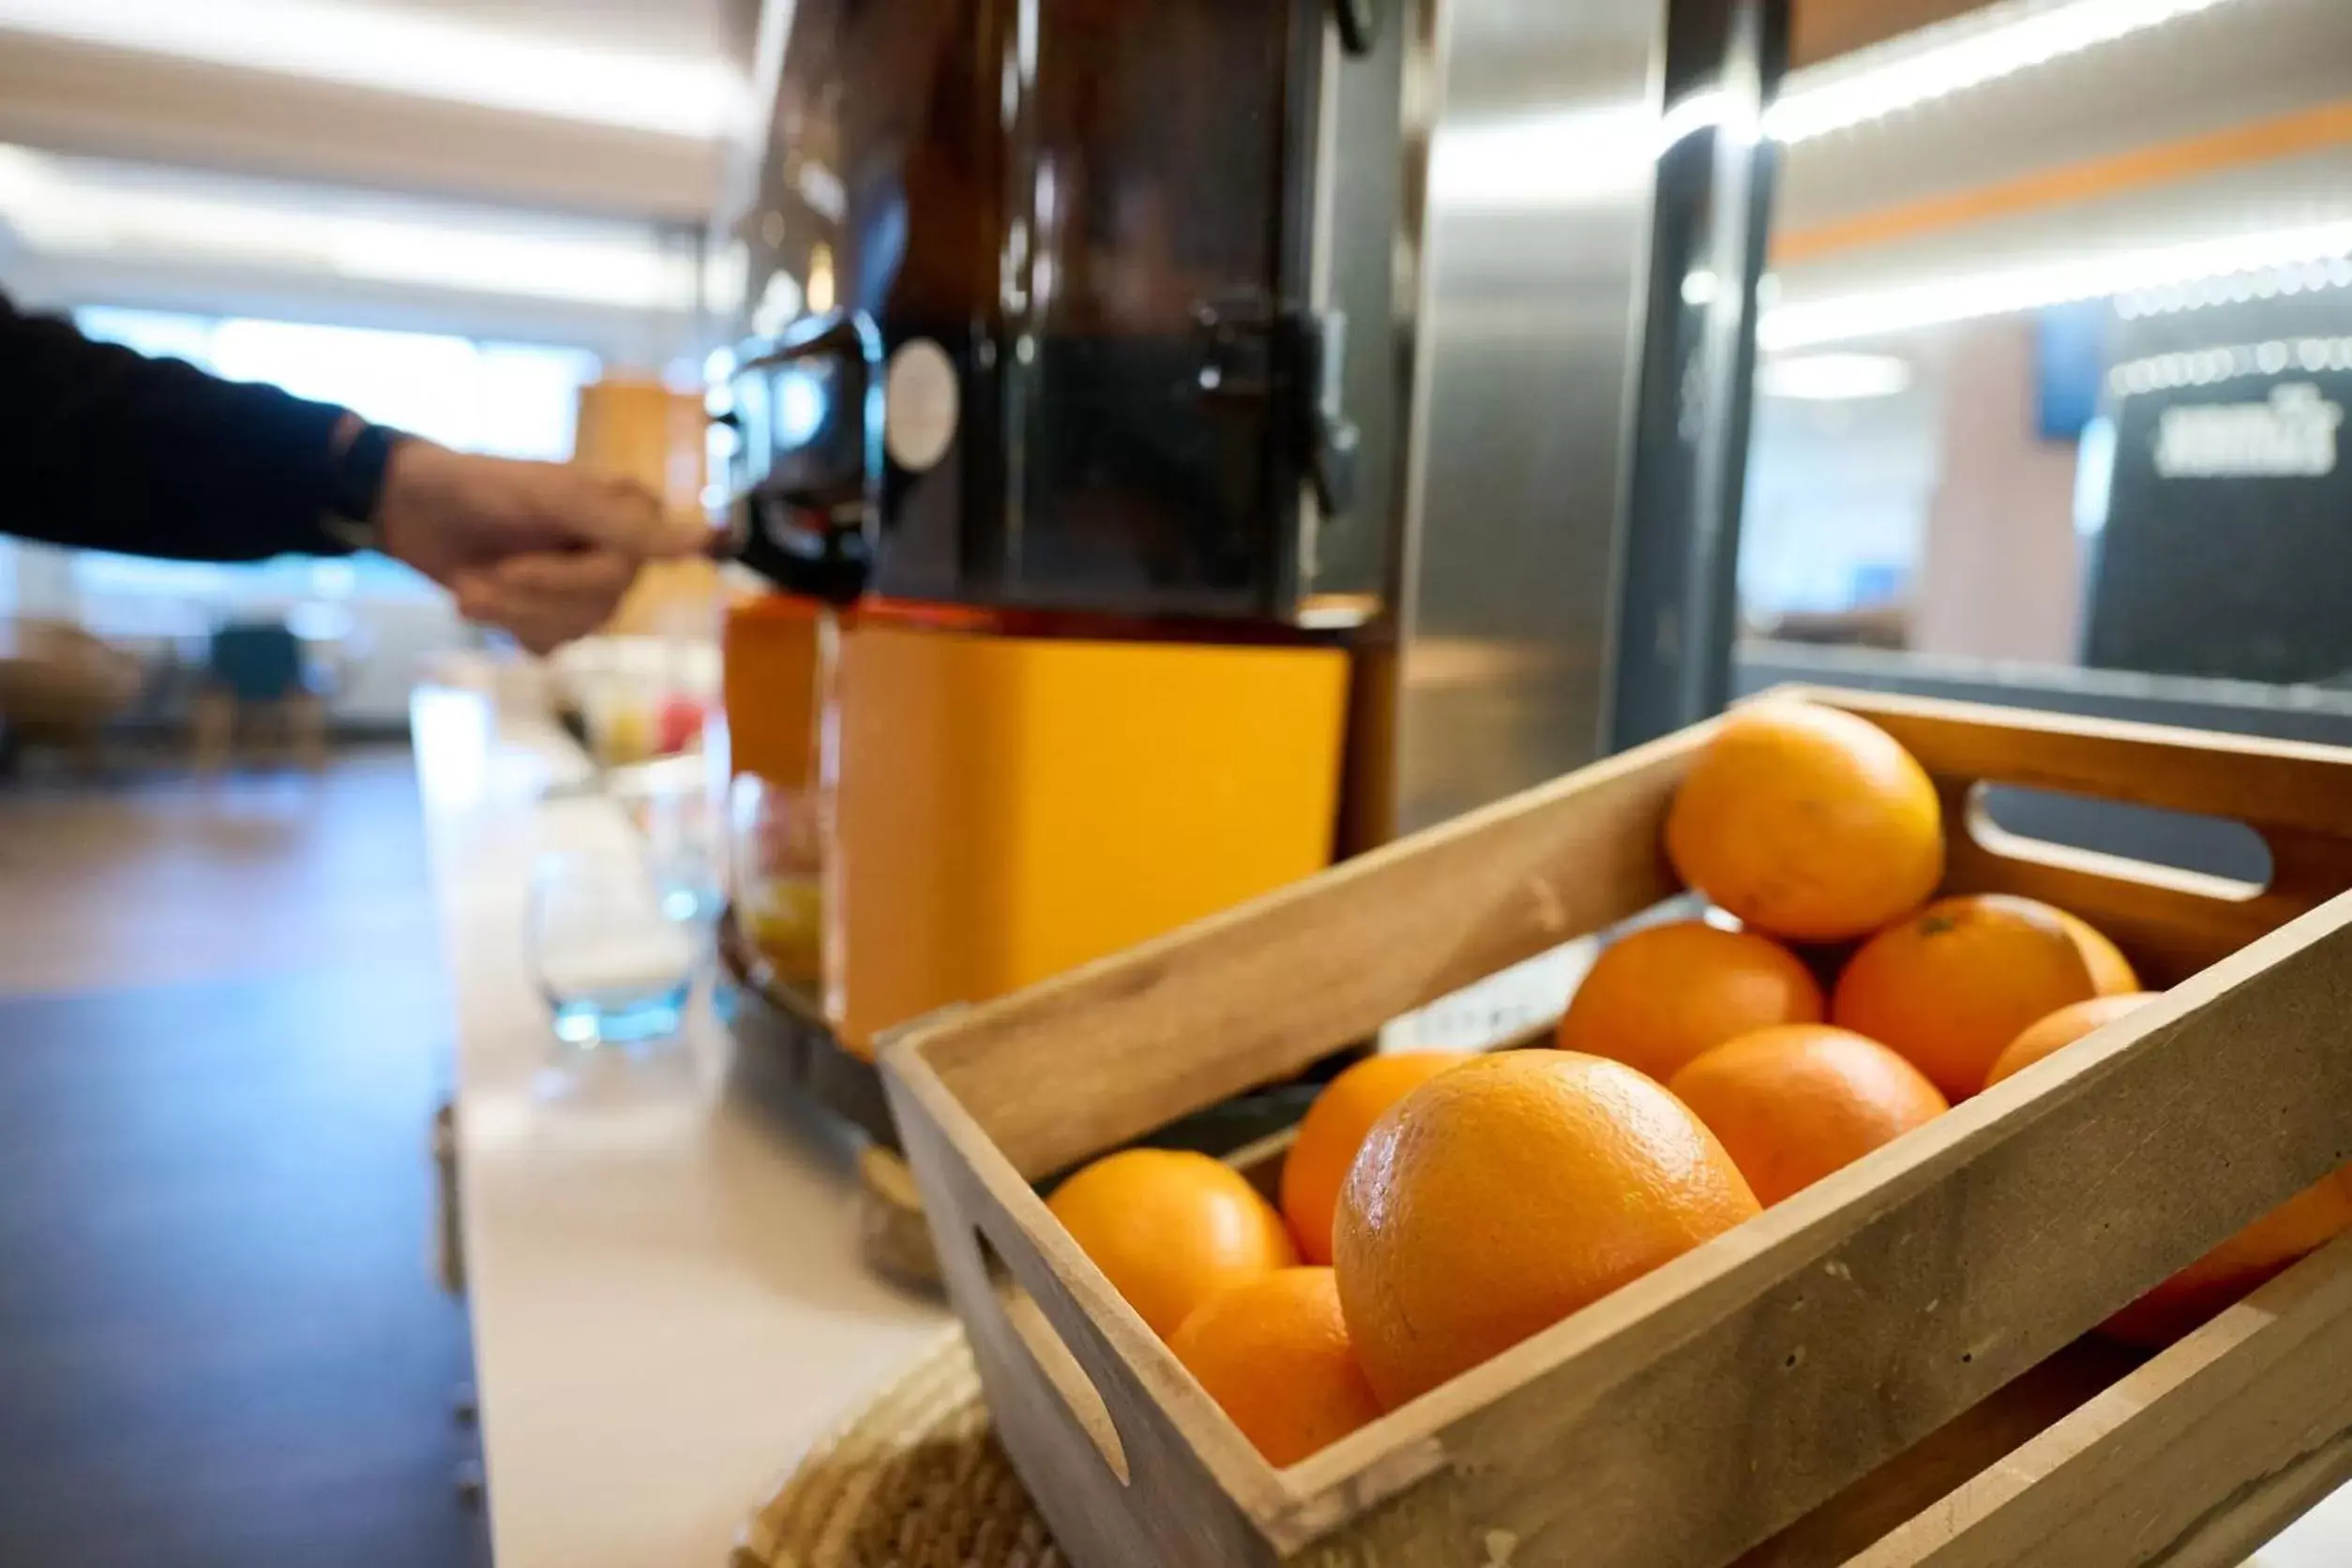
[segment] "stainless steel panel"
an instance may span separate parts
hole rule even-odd
[[[1438,19],[1443,106],[1430,168],[1419,360],[1398,610],[1394,815],[1401,831],[1427,825],[1593,760],[1604,744],[1620,511],[1631,459],[1630,411],[1647,283],[1666,6],[1659,0],[1449,0]]]

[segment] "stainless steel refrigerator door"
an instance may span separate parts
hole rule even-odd
[[[1756,125],[1786,56],[1787,0],[1440,0],[1425,67],[1440,82],[1416,315],[1418,355],[1398,582],[1389,813],[1399,832],[1436,822],[1589,762],[1611,748],[1711,712],[1728,689],[1728,635],[1762,222],[1772,164]]]
[[[1618,519],[1628,472],[1633,384],[1642,332],[1666,7],[1662,0],[1561,5],[1559,0],[1452,0],[1440,9],[1442,108],[1430,162],[1410,473],[1401,575],[1394,799],[1397,829],[1424,827],[1593,760],[1602,746],[1616,578]]]

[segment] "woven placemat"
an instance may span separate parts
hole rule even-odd
[[[746,1527],[731,1559],[732,1568],[1067,1568],[995,1437],[968,1344],[959,1329],[948,1332],[836,1434],[819,1444]]]

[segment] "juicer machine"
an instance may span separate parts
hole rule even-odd
[[[880,1031],[943,1003],[982,1000],[1125,946],[1711,712],[1727,689],[1733,562],[1771,154],[1756,127],[1786,61],[1786,0],[770,0],[758,16],[758,130],[736,148],[711,259],[736,347],[714,387],[714,448],[738,557],[773,585],[730,622],[728,668],[738,761],[815,826],[802,1020],[860,1055]]]

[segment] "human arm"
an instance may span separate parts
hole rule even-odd
[[[362,425],[347,411],[87,339],[65,321],[23,315],[0,297],[0,531],[67,545],[188,560],[251,561],[285,553],[346,554],[354,545],[328,519],[348,506],[346,456]],[[707,538],[697,520],[668,515],[644,487],[557,465],[477,457],[402,436],[383,463],[371,542],[451,591],[469,618],[505,628],[539,651],[602,625],[645,560],[696,552]]]
[[[23,314],[0,298],[0,527],[23,537],[127,553],[207,561],[247,561],[290,552],[334,554],[348,550],[321,527],[335,484],[335,431],[345,411],[263,386],[226,382],[178,361],[147,358],[128,349],[87,339],[65,320]]]

